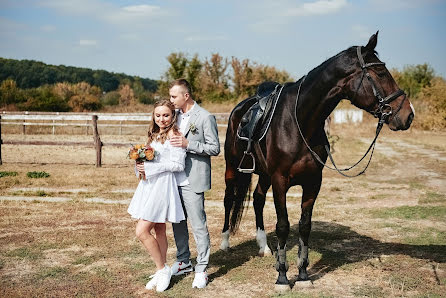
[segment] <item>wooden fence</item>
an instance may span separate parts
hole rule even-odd
[[[147,113],[134,113],[130,114],[116,113],[67,113],[23,112],[19,113],[15,112],[3,112],[0,116],[0,166],[2,163],[1,144],[28,145],[44,145],[73,146],[85,146],[89,147],[93,146],[96,150],[96,167],[101,167],[102,163],[102,146],[128,146],[128,143],[102,143],[100,137],[98,127],[118,127],[120,136],[124,128],[147,127],[151,119],[151,115]],[[49,141],[17,141],[7,140],[3,141],[2,137],[2,125],[15,126],[21,127],[21,133],[25,135],[27,132],[27,127],[34,126],[43,126],[50,127],[52,135],[56,134],[56,127],[65,127],[70,126],[81,127],[85,127],[85,133],[89,135],[89,129],[93,133],[93,142],[75,142],[63,141],[59,142]],[[225,127],[228,125],[220,122],[227,122],[230,113],[215,113],[219,126]]]

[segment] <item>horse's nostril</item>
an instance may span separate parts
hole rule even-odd
[[[409,117],[408,115],[407,126],[410,126],[412,122],[414,117],[414,113],[410,113]]]

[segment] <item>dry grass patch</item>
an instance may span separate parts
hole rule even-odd
[[[144,285],[156,268],[134,235],[135,223],[128,217],[126,204],[86,203],[86,199],[102,198],[107,201],[130,199],[137,183],[131,162],[126,159],[127,148],[104,148],[103,168],[94,168],[94,148],[39,146],[32,147],[34,155],[26,155],[30,148],[23,146],[2,145],[3,162],[0,171],[17,172],[17,176],[0,176],[0,196],[19,198],[25,196],[36,202],[0,200],[0,297],[32,296],[50,296],[157,297],[277,297],[361,297],[365,296],[386,297],[442,296],[445,292],[446,236],[446,186],[442,179],[446,174],[446,164],[438,161],[445,156],[444,134],[412,131],[396,133],[385,130],[378,140],[378,146],[367,174],[355,179],[347,179],[325,169],[323,185],[314,210],[313,229],[310,239],[310,265],[309,270],[312,286],[295,285],[292,291],[283,295],[276,293],[273,286],[277,276],[274,256],[257,257],[254,212],[252,206],[247,209],[237,234],[230,238],[231,248],[227,254],[219,250],[221,229],[223,224],[224,171],[225,167],[223,153],[212,159],[212,176],[213,188],[205,194],[209,228],[211,236],[211,261],[209,269],[210,285],[201,291],[191,289],[193,275],[173,278],[172,286],[162,294],[145,291]],[[335,160],[341,165],[350,165],[365,152],[373,135],[374,123],[355,127],[337,126],[331,131],[340,137],[335,146]],[[294,280],[297,275],[297,242],[300,213],[300,198],[289,196],[287,200],[291,231],[288,243],[289,279]],[[269,246],[274,249],[278,243],[274,233],[276,218],[272,197],[267,197],[264,215]],[[134,142],[145,138],[141,137],[121,136],[104,136],[103,141]],[[174,262],[175,250],[171,229],[168,225],[169,244],[168,263]],[[48,178],[30,179],[25,174],[31,171],[43,171],[50,174]],[[68,198],[67,202],[52,203],[36,200],[58,197]],[[293,187],[290,192],[301,193],[300,187]],[[191,236],[191,249],[195,258],[195,246]],[[220,136],[224,138],[224,130],[220,128]]]

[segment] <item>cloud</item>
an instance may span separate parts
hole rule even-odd
[[[252,20],[248,26],[254,31],[261,33],[265,32],[272,33],[281,31],[289,25],[289,23],[296,21],[299,18],[314,17],[339,13],[344,8],[348,6],[348,0],[326,0],[308,1],[283,0],[279,1],[264,1],[254,4],[251,1],[249,6],[241,4],[241,10],[245,11],[248,15],[246,17]],[[267,15],[269,17],[263,17]]]
[[[117,25],[135,25],[135,20],[139,23],[149,21],[155,17],[167,15],[167,12],[163,11],[160,6],[141,4],[143,5],[130,5],[121,7],[105,1],[99,0],[78,0],[74,1],[68,0],[44,0],[39,3],[40,5],[54,10],[62,14],[68,15],[88,17],[98,20]]]
[[[160,7],[159,6],[145,5],[131,5],[133,6],[129,6],[123,7],[123,10],[132,14],[141,15],[150,15],[155,14],[160,11]]]
[[[347,0],[320,0],[318,1],[305,3],[297,7],[288,9],[282,14],[285,16],[304,16],[321,15],[332,14],[337,12],[347,5]]]
[[[98,44],[97,40],[90,40],[86,39],[82,39],[79,41],[79,45],[82,46],[96,46]]]
[[[422,6],[429,6],[429,5],[441,2],[443,0],[394,0],[390,1],[386,0],[369,0],[370,4],[376,9],[380,11],[392,11],[406,9],[415,9]]]
[[[222,41],[227,40],[229,39],[225,36],[221,35],[212,36],[198,35],[193,35],[185,38],[186,41]]]
[[[159,6],[147,5],[133,5],[120,8],[116,8],[107,12],[103,17],[107,21],[118,25],[125,24],[131,24],[135,25],[135,21],[142,22],[146,22],[158,17],[166,14]]]

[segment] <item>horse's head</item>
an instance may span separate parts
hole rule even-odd
[[[365,47],[353,47],[347,50],[350,71],[349,72],[346,94],[353,104],[358,107],[367,111],[376,117],[386,122],[391,130],[405,130],[409,128],[414,117],[414,110],[412,105],[407,97],[397,84],[383,62],[380,61],[376,54],[375,49],[377,42],[378,32],[371,36],[369,42]]]

